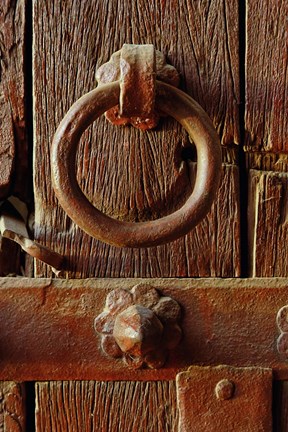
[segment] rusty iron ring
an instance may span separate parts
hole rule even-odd
[[[157,80],[156,101],[156,108],[175,118],[186,130],[196,146],[197,152],[197,171],[195,185],[192,193],[184,205],[174,213],[153,221],[137,222],[125,222],[114,219],[104,214],[92,205],[82,192],[77,182],[75,163],[77,148],[81,136],[88,126],[107,110],[118,104],[120,89],[119,80],[96,88],[76,101],[62,120],[53,139],[51,159],[52,173],[52,182],[55,193],[61,205],[71,219],[88,234],[97,239],[115,246],[126,247],[147,247],[154,246],[172,241],[186,234],[200,222],[208,212],[214,200],[219,184],[221,169],[221,151],[219,139],[210,119],[198,103],[182,91]]]

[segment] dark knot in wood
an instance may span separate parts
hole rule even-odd
[[[130,291],[120,288],[109,293],[106,299],[106,304],[103,312],[97,316],[94,323],[95,329],[101,336],[101,343],[103,351],[108,355],[115,358],[122,357],[129,366],[136,368],[147,366],[151,368],[159,368],[163,366],[167,358],[169,350],[174,349],[180,341],[182,336],[182,332],[178,323],[181,313],[179,304],[170,297],[161,296],[155,288],[147,284],[138,284]]]

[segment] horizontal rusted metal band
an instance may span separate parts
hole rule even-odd
[[[146,380],[175,379],[176,373],[194,364],[209,365],[226,364],[239,367],[250,366],[258,366],[272,368],[277,379],[288,379],[288,365],[277,351],[277,342],[280,332],[276,323],[277,311],[288,303],[288,279],[276,278],[268,279],[106,279],[60,280],[14,278],[1,278],[0,283],[0,380],[28,380],[82,379],[105,380]],[[173,297],[182,307],[182,326],[184,337],[176,351],[171,354],[163,369],[157,370],[129,370],[121,361],[105,357],[100,349],[100,339],[93,329],[94,318],[101,312],[107,293],[111,290],[120,287],[131,288],[140,282],[148,283],[161,291],[165,295]]]

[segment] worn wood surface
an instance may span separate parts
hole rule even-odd
[[[137,249],[133,248],[114,248],[99,242],[96,250],[92,249],[95,241],[75,227],[71,228],[70,234],[73,240],[70,250],[80,250],[80,259],[75,262],[77,255],[66,256],[66,262],[63,266],[62,278],[65,274],[72,275],[70,269],[74,267],[77,277],[80,271],[83,276],[95,275],[99,277],[172,277],[176,276],[185,277],[199,276],[200,277],[219,276],[223,277],[240,276],[241,272],[240,245],[240,213],[239,190],[239,174],[238,167],[234,165],[223,165],[220,186],[217,198],[209,213],[199,225],[186,236],[172,243],[163,246]],[[88,244],[92,252],[86,257],[86,250]],[[83,235],[87,241],[86,245],[80,243]],[[99,247],[104,248],[101,254]],[[39,261],[36,268],[40,268]],[[87,258],[84,260],[82,254]],[[194,169],[196,175],[196,165]]]
[[[51,186],[50,175],[50,145],[57,126],[72,103],[95,86],[95,70],[125,43],[154,43],[182,75],[182,87],[199,102],[211,117],[225,145],[239,143],[238,118],[238,56],[237,52],[238,26],[237,8],[228,1],[184,2],[124,2],[117,1],[107,2],[70,0],[66,2],[34,2],[34,41],[35,161],[34,171],[35,193],[35,239],[66,256],[70,277],[110,277],[240,276],[238,189],[236,167],[224,167],[225,176],[220,198],[212,213],[193,234],[167,245],[149,249],[118,249],[93,240],[74,226],[58,205]],[[80,144],[78,164],[78,180],[85,193],[98,208],[109,215],[124,220],[136,221],[153,219],[173,211],[186,199],[190,186],[186,164],[181,162],[181,147],[189,145],[186,133],[171,119],[165,119],[155,131],[144,134],[130,127],[117,129],[101,117],[85,134]],[[36,276],[51,276],[51,272],[42,264],[36,263]],[[227,215],[230,222],[219,224],[219,220],[226,220]],[[111,38],[111,27],[115,36]],[[86,18],[79,21],[79,15]]]
[[[252,169],[266,171],[284,172],[288,173],[288,155],[284,153],[260,152],[246,152],[246,165],[248,169]]]
[[[0,432],[26,432],[25,423],[26,425],[25,410],[25,394],[24,387],[22,384],[6,381],[8,382],[0,382]]]
[[[249,253],[250,275],[254,277],[260,277],[287,276],[288,272],[288,251],[287,247],[288,241],[288,174],[285,173],[250,170],[249,175],[249,197],[248,210],[249,246]]]
[[[176,390],[174,381],[152,382],[95,382],[91,381],[73,382],[45,382],[36,384],[36,431],[63,432],[91,432],[95,431],[123,432],[141,431],[150,432],[176,432],[178,422],[176,404]]]
[[[27,177],[28,155],[25,122],[25,115],[24,60],[25,10],[25,0],[3,0],[0,5],[0,202],[13,193],[24,199],[27,195]],[[23,385],[14,382],[2,381],[0,385],[0,432],[25,432],[25,398]],[[5,276],[9,274],[20,274],[20,247],[0,236],[0,276]]]
[[[284,155],[280,158],[274,157],[261,158],[264,163],[264,168],[276,168],[276,172],[251,170],[249,172],[248,218],[249,238],[249,255],[250,275],[260,277],[287,276],[288,272],[288,251],[287,247],[288,239],[288,188],[287,159]],[[274,430],[278,432],[288,432],[288,424],[287,420],[288,406],[288,382],[280,382],[275,385],[274,398]],[[280,168],[287,172],[277,172]],[[280,162],[286,160],[286,165]]]
[[[269,150],[275,152],[288,152],[288,142],[287,138],[288,126],[287,116],[288,106],[287,90],[288,86],[287,61],[287,22],[288,6],[287,2],[280,2],[276,0],[247,0],[246,43],[246,103],[245,120],[246,138],[245,145],[247,149],[256,150]]]
[[[28,154],[25,122],[24,53],[25,31],[25,0],[4,0],[0,6],[0,201],[5,199],[10,194],[15,194],[24,199],[27,195],[27,189],[28,185],[27,178]],[[20,247],[7,240],[3,239],[0,234],[0,276],[16,273],[17,274],[21,273],[20,264]]]
[[[181,324],[184,336],[177,350],[171,352],[164,368],[157,370],[134,370],[127,368],[122,361],[104,356],[100,347],[100,339],[93,329],[94,318],[102,311],[107,292],[121,286],[131,288],[141,281],[147,283],[147,279],[109,279],[65,280],[5,278],[1,279],[0,298],[1,304],[0,325],[1,329],[0,344],[6,347],[0,358],[0,379],[31,380],[76,379],[115,380],[151,380],[174,379],[176,372],[193,364],[217,365],[222,364],[269,367],[273,368],[278,379],[288,378],[286,356],[278,354],[276,344],[279,333],[276,323],[276,316],[279,309],[287,304],[288,292],[288,283],[286,278],[242,279],[152,279],[148,282],[177,301],[182,307],[184,314]]]
[[[0,173],[0,199],[5,197],[10,193],[14,193],[25,199],[27,193],[27,187],[28,151],[25,124],[25,90],[24,83],[25,79],[24,72],[25,12],[25,0],[3,0],[0,6],[0,126],[0,164],[1,168]]]
[[[281,276],[287,277],[288,271],[288,252],[287,248],[288,232],[288,211],[287,202],[288,142],[287,138],[288,126],[287,117],[288,105],[287,90],[288,86],[287,63],[287,15],[288,11],[287,2],[279,2],[275,0],[247,0],[246,43],[246,64],[245,149],[249,152],[246,157],[247,167],[251,170],[248,175],[249,186],[248,197],[249,271],[249,275],[262,277]],[[279,384],[275,391],[275,401],[274,406],[275,422],[274,427],[275,431],[288,432],[287,414],[288,398],[288,390],[287,383]]]
[[[193,366],[188,370],[177,375],[177,400],[179,411],[179,431],[186,432],[210,431],[217,432],[229,431],[246,432],[272,432],[272,370],[260,368],[235,368],[230,366],[202,367]]]

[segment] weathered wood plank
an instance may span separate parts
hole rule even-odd
[[[284,153],[260,152],[247,152],[246,155],[246,165],[248,169],[252,169],[264,171],[288,172],[288,155]]]
[[[1,308],[0,321],[0,345],[5,347],[0,359],[0,379],[31,380],[75,379],[116,380],[150,380],[173,379],[178,371],[192,364],[216,365],[222,364],[269,367],[274,368],[276,378],[288,378],[285,357],[277,352],[276,343],[279,333],[276,323],[276,316],[279,309],[288,303],[288,282],[286,278],[242,279],[152,279],[148,282],[173,298],[182,306],[183,314],[182,326],[184,337],[177,350],[173,351],[163,369],[155,370],[134,370],[127,368],[121,360],[111,359],[103,355],[100,346],[100,338],[95,333],[93,327],[94,318],[101,312],[107,292],[121,286],[129,288],[140,282],[147,282],[147,279],[121,279],[62,280],[3,278],[1,282],[0,295]]]
[[[249,234],[249,252],[250,276],[257,277],[288,276],[288,251],[287,247],[288,241],[288,173],[267,172],[250,170],[249,175],[249,199],[248,208],[249,212],[248,216]]]
[[[180,276],[190,277],[239,277],[241,274],[240,231],[240,210],[239,187],[239,170],[237,166],[233,165],[222,165],[222,177],[216,199],[207,217],[193,230],[188,235],[184,237],[187,268],[185,274]],[[180,275],[175,273],[168,276],[179,276]]]
[[[154,43],[178,69],[182,76],[182,86],[207,110],[221,136],[223,145],[239,142],[238,119],[238,15],[236,6],[219,0],[202,2],[187,1],[149,2],[103,2],[70,0],[66,2],[34,2],[34,64],[35,136],[35,239],[66,256],[70,277],[106,277],[239,276],[240,268],[239,239],[238,183],[236,167],[225,167],[221,196],[212,213],[194,233],[168,245],[147,249],[118,249],[101,243],[89,237],[74,226],[58,205],[51,186],[50,173],[50,145],[57,126],[67,110],[75,100],[95,86],[95,70],[125,43]],[[78,163],[78,180],[85,193],[98,208],[113,217],[133,221],[154,219],[175,210],[187,197],[190,187],[186,164],[181,161],[181,146],[189,145],[186,133],[171,119],[165,119],[156,131],[144,134],[132,128],[115,128],[101,118],[85,133],[80,145]],[[36,276],[51,276],[51,272],[42,264],[36,263]],[[230,222],[218,225],[217,219],[225,220],[227,214]],[[117,37],[111,37],[111,28]],[[86,18],[79,22],[78,15]],[[199,265],[194,262],[200,256]],[[220,252],[216,255],[217,245]]]
[[[247,0],[246,45],[246,71],[245,150],[256,152],[247,155],[247,165],[249,170],[248,219],[249,241],[249,263],[251,276],[288,276],[288,254],[287,250],[288,230],[287,183],[288,161],[287,157],[288,147],[287,133],[288,129],[287,115],[288,109],[287,90],[288,86],[287,63],[287,2],[279,2],[275,0]],[[288,390],[287,383],[279,383],[275,389],[274,414],[274,430],[283,432],[287,431],[287,422]],[[257,172],[253,169],[262,170]]]
[[[1,2],[0,9],[0,127],[0,199],[5,197],[12,192],[25,199],[27,192],[28,150],[25,123],[25,97],[24,74],[24,46],[25,24],[25,0],[6,0]]]
[[[288,105],[287,90],[288,86],[287,61],[287,22],[288,6],[287,2],[280,2],[276,0],[247,0],[246,49],[246,104],[245,119],[246,139],[245,143],[246,149],[279,152],[288,152],[288,123],[287,119]]]
[[[256,155],[252,154],[249,155],[248,166],[263,169],[274,169],[276,172],[268,171],[258,171],[251,169],[249,175],[248,216],[249,242],[249,259],[250,275],[260,277],[283,276],[287,276],[288,270],[288,258],[287,241],[288,243],[287,182],[288,177],[287,170],[287,155],[272,155],[271,153],[266,156],[260,154]],[[287,416],[288,398],[288,389],[287,382],[279,382],[274,387],[274,407],[273,411],[274,421],[274,430],[278,432],[288,432]],[[277,172],[279,170],[287,171],[284,173]]]
[[[6,0],[1,2],[0,9],[0,201],[5,199],[10,194],[17,195],[24,200],[27,198],[28,186],[28,146],[26,132],[25,93],[25,81],[24,72],[25,64],[24,54],[26,14],[26,0]],[[20,247],[0,237],[0,276],[21,272],[20,265]]]
[[[18,194],[22,199],[26,197],[28,183],[24,180],[27,176],[28,156],[25,122],[25,114],[24,61],[25,10],[26,0],[5,0],[0,3],[0,201],[4,199],[11,193]],[[12,382],[0,382],[0,431],[16,432],[25,431],[25,398],[23,385]],[[0,237],[0,277],[9,274],[15,274],[20,272],[20,250],[19,246]]]
[[[58,242],[59,236],[52,230],[46,234],[50,238],[49,243],[54,250],[60,246],[63,256],[67,250],[67,240],[71,243],[68,250],[70,254],[66,256],[66,262],[63,273],[68,269],[67,273],[71,276],[73,268],[76,276],[119,277],[173,277],[177,276],[186,277],[200,276],[199,277],[219,276],[223,277],[240,276],[241,269],[240,262],[240,214],[239,191],[239,178],[238,167],[233,165],[223,165],[223,171],[222,178],[216,201],[213,205],[211,210],[203,222],[183,238],[164,246],[141,249],[129,248],[115,248],[93,240],[74,226]],[[43,269],[43,264],[37,262],[37,270]],[[91,253],[86,257],[88,245]],[[38,276],[47,274],[40,272]],[[71,254],[74,249],[77,253]],[[53,226],[57,225],[57,220]]]
[[[171,432],[177,431],[177,422],[176,393],[175,382],[171,381],[155,382],[96,382],[91,381],[73,382],[45,382],[36,384],[36,431],[63,432],[78,431],[84,432],[99,431],[120,432],[124,431]]]
[[[8,382],[0,382],[0,432],[26,432],[25,426],[26,422],[25,415],[25,396],[24,385],[18,383]]]

